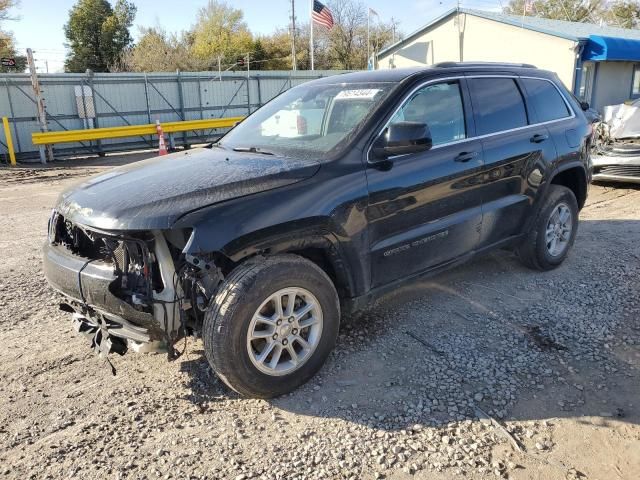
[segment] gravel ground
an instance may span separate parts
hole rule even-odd
[[[574,250],[563,266],[545,274],[524,269],[509,252],[500,251],[386,297],[359,317],[344,320],[336,349],[319,375],[292,394],[271,401],[242,399],[226,388],[209,369],[199,339],[188,339],[184,356],[170,364],[164,354],[134,354],[113,358],[117,377],[87,347],[86,340],[73,332],[68,315],[57,310],[57,296],[48,288],[41,272],[40,247],[45,238],[47,217],[59,191],[86,176],[145,155],[58,164],[48,168],[0,169],[0,252],[0,478],[181,478],[249,479],[386,478],[640,479],[640,282],[640,187],[592,185]]]

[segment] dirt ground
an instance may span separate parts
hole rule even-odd
[[[42,278],[41,253],[48,216],[59,192],[86,176],[147,155],[141,154],[62,163],[46,168],[0,168],[0,478],[31,479],[56,478],[194,478],[268,479],[337,478],[441,479],[460,478],[567,479],[639,479],[640,470],[640,188],[622,185],[593,185],[583,212],[575,248],[563,266],[545,274],[524,269],[510,252],[500,251],[386,297],[357,318],[344,320],[336,350],[318,376],[292,394],[270,401],[241,399],[217,380],[204,358],[200,339],[188,339],[184,356],[170,363],[164,354],[132,354],[113,358],[116,376],[89,349],[85,338],[73,332],[68,314],[57,310],[58,298]]]

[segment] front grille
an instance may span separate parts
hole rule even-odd
[[[640,165],[611,165],[600,168],[596,173],[598,174],[609,175],[623,176],[634,177],[640,177]]]
[[[118,279],[110,287],[111,293],[130,304],[136,309],[146,311],[150,309],[153,296],[153,289],[160,290],[164,288],[157,264],[150,250],[153,245],[152,237],[141,235],[134,237],[129,235],[101,231],[75,224],[57,212],[53,212],[50,221],[48,238],[51,244],[62,246],[77,256],[82,257],[89,261],[97,260],[112,266]]]

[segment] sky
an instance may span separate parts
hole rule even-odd
[[[68,12],[77,0],[20,0],[19,5],[12,13],[18,19],[6,23],[5,28],[13,32],[18,48],[22,51],[29,47],[35,51],[36,65],[39,72],[53,72],[62,71],[65,54],[63,26],[68,21]],[[160,25],[170,32],[178,32],[190,28],[195,21],[197,10],[208,2],[206,0],[132,0],[138,10],[132,30],[133,35],[137,38],[140,26],[153,26]],[[375,10],[383,21],[393,18],[400,22],[400,30],[406,34],[413,32],[432,19],[456,5],[456,0],[362,0],[364,4]],[[290,0],[227,0],[234,7],[243,10],[245,19],[252,32],[266,34],[278,27],[287,28],[290,12]],[[462,0],[460,6],[488,10],[497,10],[505,0]],[[307,22],[309,18],[310,0],[296,0],[296,16],[299,22]]]

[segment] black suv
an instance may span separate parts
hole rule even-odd
[[[209,147],[180,152],[108,171],[62,193],[50,219],[48,239],[44,248],[44,266],[49,283],[66,296],[61,308],[73,313],[76,329],[91,336],[93,347],[102,354],[154,347],[166,348],[171,359],[178,355],[176,342],[188,334],[201,334],[210,365],[229,387],[246,396],[269,397],[291,391],[317,373],[334,345],[342,314],[366,307],[376,296],[422,275],[438,272],[493,248],[511,246],[526,265],[544,271],[562,264],[576,236],[579,209],[584,205],[590,180],[589,142],[591,130],[580,105],[553,74],[527,65],[449,63],[423,69],[358,72],[315,80],[289,90],[262,107]]]

